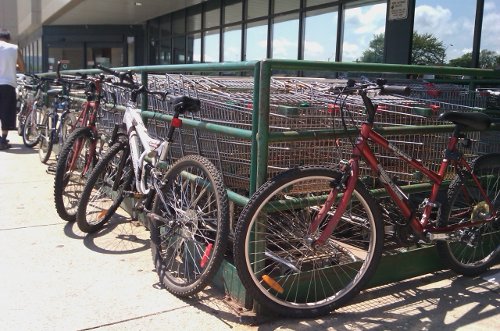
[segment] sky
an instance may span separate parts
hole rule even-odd
[[[431,33],[442,41],[447,53],[446,60],[454,59],[472,50],[473,34],[476,0],[416,0],[416,8],[414,26],[415,31],[422,33]],[[346,9],[345,14],[343,52],[342,61],[354,61],[360,57],[375,35],[385,32],[386,2],[379,4]],[[335,57],[335,46],[337,22],[337,12],[332,12],[308,13],[305,25],[305,59],[309,60],[332,61]],[[298,29],[298,16],[274,25],[274,31],[273,58],[297,59]],[[493,50],[500,54],[500,0],[485,0],[481,49]],[[249,29],[247,34],[248,42],[246,58],[250,60],[260,60],[266,55],[267,20]],[[233,60],[239,59],[240,46],[239,41],[239,32],[227,33],[225,56]],[[216,60],[218,57],[217,42],[210,42],[206,44],[207,50],[205,61]]]

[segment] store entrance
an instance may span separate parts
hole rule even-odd
[[[92,68],[95,64],[99,64],[108,67],[118,67],[125,66],[126,62],[124,50],[122,44],[111,45],[107,44],[106,45],[100,44],[88,44],[86,48],[86,68]]]

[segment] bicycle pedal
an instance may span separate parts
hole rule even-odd
[[[48,166],[46,170],[47,173],[55,174],[56,170],[56,167],[54,166]]]

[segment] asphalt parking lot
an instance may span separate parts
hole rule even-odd
[[[142,226],[130,221],[126,213],[94,236],[85,236],[75,225],[61,220],[55,210],[53,200],[53,175],[47,172],[47,166],[40,163],[36,149],[30,149],[23,146],[21,137],[12,131],[9,136],[12,146],[10,150],[0,152],[0,269],[0,324],[2,330],[268,330],[457,330],[500,330],[500,265],[481,277],[469,278],[458,276],[449,271],[442,271],[365,291],[350,305],[322,318],[311,320],[298,320],[256,316],[249,312],[242,314],[226,301],[223,294],[213,289],[208,289],[190,300],[179,299],[160,287],[152,263],[149,247],[149,234]]]

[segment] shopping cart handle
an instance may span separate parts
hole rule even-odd
[[[380,93],[383,94],[396,94],[403,95],[407,96],[411,94],[411,88],[407,86],[386,85],[385,85],[384,84],[381,88]]]

